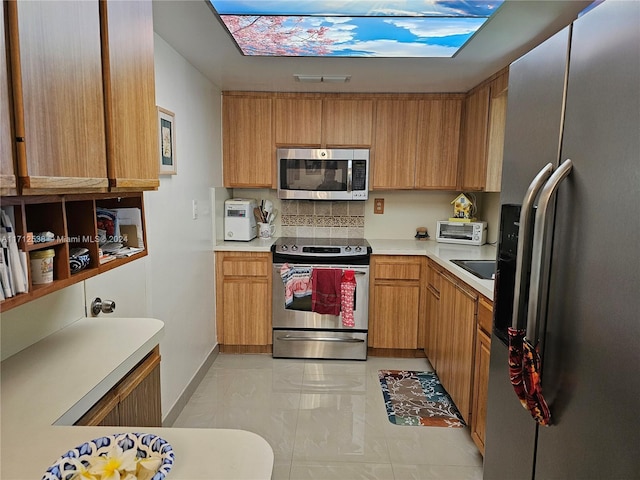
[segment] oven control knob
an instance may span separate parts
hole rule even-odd
[[[349,246],[346,246],[345,249],[346,252],[349,252],[353,249]]]
[[[362,247],[360,246],[356,246],[355,250],[356,252],[360,252],[362,251]]]
[[[286,245],[282,245],[281,248],[282,251],[286,251],[288,250],[288,246]]]
[[[297,251],[298,250],[298,246],[294,244],[294,245],[291,246],[291,250],[293,251]]]

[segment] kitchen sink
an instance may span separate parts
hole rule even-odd
[[[451,262],[466,270],[479,278],[493,280],[495,276],[496,264],[495,260],[451,260]]]

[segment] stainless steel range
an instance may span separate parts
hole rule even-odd
[[[371,247],[365,239],[338,239],[285,237],[277,240],[272,247],[273,257],[273,356],[277,358],[301,358],[366,360],[367,353],[369,273]]]

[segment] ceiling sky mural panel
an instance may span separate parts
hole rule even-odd
[[[434,0],[374,1],[364,0],[346,1],[315,1],[285,0],[275,1],[209,0],[242,53],[247,56],[406,57],[453,57],[497,10],[504,1],[446,1]]]

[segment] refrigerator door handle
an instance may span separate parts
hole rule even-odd
[[[553,172],[553,164],[547,163],[534,178],[529,186],[522,203],[519,221],[519,229],[516,260],[516,267],[514,289],[514,298],[512,322],[512,328],[516,330],[523,327],[524,321],[524,317],[527,283],[524,278],[529,268],[531,257],[532,221],[534,209],[534,203],[538,193]]]
[[[533,243],[531,257],[531,272],[530,281],[529,302],[526,329],[526,336],[531,342],[536,343],[537,327],[540,305],[539,298],[542,285],[543,276],[542,262],[544,258],[547,213],[549,209],[550,200],[562,181],[568,176],[572,169],[572,161],[568,158],[555,171],[544,186],[540,194],[535,220],[535,227],[533,237]]]

